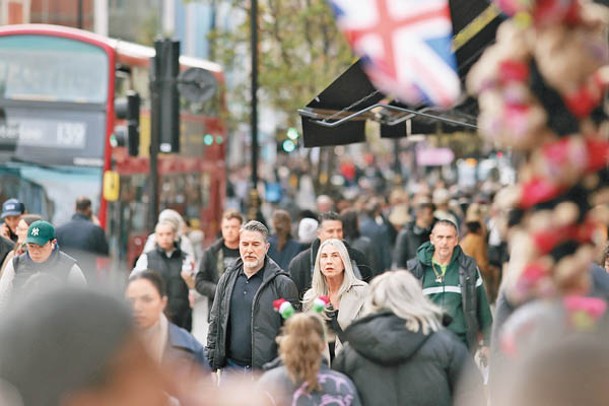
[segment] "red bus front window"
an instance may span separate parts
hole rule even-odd
[[[0,97],[9,100],[29,100],[84,103],[105,103],[108,96],[108,56],[101,48],[85,43],[63,38],[34,35],[19,35],[15,36],[0,37]]]

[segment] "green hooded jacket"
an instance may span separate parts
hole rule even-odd
[[[408,261],[408,268],[421,282],[424,294],[431,300],[442,307],[452,319],[447,328],[453,332],[469,347],[474,352],[481,332],[486,346],[490,343],[492,316],[481,276],[475,261],[470,257],[464,254],[460,246],[455,247],[451,260],[443,275],[442,268],[437,264],[433,263],[432,259],[435,249],[431,242],[427,242],[418,247],[416,259]]]

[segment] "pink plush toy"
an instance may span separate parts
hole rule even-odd
[[[578,21],[580,17],[580,2],[577,0],[496,0],[495,3],[504,13],[522,20],[526,17],[526,21],[530,21],[537,26],[542,26],[560,23],[565,23],[572,24]]]

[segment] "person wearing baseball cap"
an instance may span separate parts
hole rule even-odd
[[[17,238],[16,229],[21,216],[25,213],[25,205],[17,199],[12,198],[5,201],[2,206],[2,212],[0,216],[3,221],[3,223],[0,229],[0,236],[12,240],[13,242],[17,242]]]
[[[49,280],[43,284],[36,284],[37,289],[47,285],[50,287],[65,284],[82,286],[87,284],[83,273],[76,260],[63,252],[59,250],[56,240],[55,229],[51,223],[43,220],[39,220],[32,223],[28,229],[26,239],[27,250],[24,254],[14,257],[12,261],[8,263],[0,279],[0,309],[4,309],[8,303],[13,292],[25,290],[29,286],[35,285],[30,281],[41,276]]]

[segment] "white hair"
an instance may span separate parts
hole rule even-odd
[[[173,233],[176,234],[176,238],[177,238],[178,230],[175,223],[171,221],[166,220],[162,220],[157,223],[155,227],[155,234],[160,228],[161,227],[166,226],[170,228]]]
[[[372,280],[368,296],[364,304],[364,314],[371,314],[386,311],[390,311],[400,318],[406,320],[406,329],[417,333],[421,328],[423,334],[428,334],[432,331],[438,331],[442,326],[442,320],[443,312],[442,308],[431,302],[423,293],[419,281],[408,271],[400,270],[387,272],[378,276]]]
[[[331,246],[337,249],[344,266],[343,281],[338,293],[339,300],[346,291],[350,289],[353,284],[358,280],[354,273],[352,263],[347,248],[341,240],[335,239],[328,239],[320,245],[315,261],[312,280],[312,287],[305,294],[303,300],[304,308],[309,309],[312,305],[314,299],[320,296],[329,294],[328,287],[326,279],[321,270],[320,261],[322,251],[327,246]]]
[[[183,228],[185,225],[185,221],[180,213],[172,209],[163,209],[159,214],[158,219],[158,223],[171,222],[174,226],[175,231],[180,237],[182,234]]]

